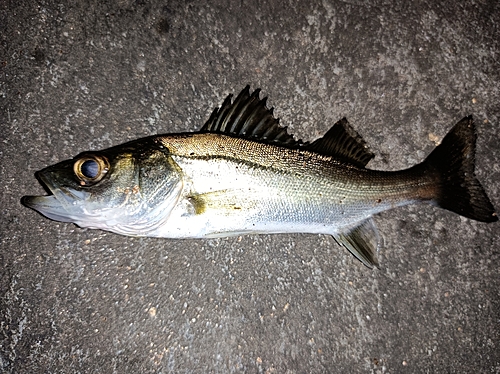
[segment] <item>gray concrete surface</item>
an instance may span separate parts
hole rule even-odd
[[[478,125],[477,174],[497,209],[500,205],[500,7],[498,1],[294,1],[131,1],[101,2],[11,1],[1,1],[1,91],[0,178],[1,182],[0,371],[11,373],[453,373],[500,373],[500,331],[499,224],[481,224],[429,206],[410,206],[379,215],[375,220],[384,238],[380,270],[368,270],[327,236],[305,235],[252,236],[217,240],[166,240],[129,238],[51,221],[20,205],[21,195],[44,193],[33,172],[86,150],[103,148],[149,134],[197,130],[228,93],[236,93],[247,84],[262,88],[284,124],[304,140],[318,137],[345,115],[377,154],[369,167],[388,170],[408,167],[423,159],[452,126],[465,115],[474,114]]]

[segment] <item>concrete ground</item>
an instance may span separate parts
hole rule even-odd
[[[214,240],[171,240],[130,238],[51,221],[20,205],[20,196],[44,193],[33,172],[86,150],[99,149],[156,133],[196,131],[228,93],[238,93],[246,84],[263,89],[281,122],[305,140],[317,138],[345,115],[377,155],[368,166],[378,169],[404,169],[422,160],[459,119],[473,113],[478,127],[477,174],[495,206],[500,208],[500,4],[490,0],[389,2],[380,0],[320,1],[99,1],[62,2],[44,1],[1,1],[0,179],[2,183],[0,246],[0,371],[8,373],[390,373],[500,373],[500,223],[482,224],[430,206],[409,206],[378,215],[375,220],[384,239],[379,270],[369,270],[326,235],[266,235]]]

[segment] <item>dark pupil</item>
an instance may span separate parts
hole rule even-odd
[[[93,179],[97,177],[99,172],[99,166],[97,162],[93,160],[88,160],[84,162],[83,162],[81,166],[81,171],[82,175],[86,177],[86,178]]]

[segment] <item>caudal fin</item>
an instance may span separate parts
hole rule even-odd
[[[498,216],[484,190],[474,174],[475,162],[475,145],[477,136],[472,116],[468,116],[458,122],[442,141],[440,145],[429,155],[423,164],[430,171],[436,172],[440,176],[439,191],[434,201],[440,207],[457,213],[465,217],[484,222],[493,222],[498,220]]]

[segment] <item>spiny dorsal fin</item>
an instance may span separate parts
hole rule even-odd
[[[256,89],[250,96],[250,86],[246,86],[237,97],[233,104],[231,104],[232,94],[227,97],[220,108],[216,108],[200,131],[204,132],[221,133],[267,143],[276,143],[282,145],[293,146],[297,146],[302,143],[294,139],[292,135],[288,134],[287,128],[279,126],[279,119],[274,118],[273,113],[273,108],[269,109],[266,106],[267,98],[260,100],[259,95],[260,89]]]
[[[333,235],[336,241],[345,247],[366,266],[370,268],[374,266],[378,267],[377,252],[380,245],[380,237],[377,229],[372,219],[370,218],[343,232]]]
[[[374,157],[374,154],[369,151],[364,140],[361,137],[349,124],[345,117],[339,121],[321,138],[316,140],[304,148],[324,155],[333,156],[340,160],[354,165],[360,167],[365,167],[368,162]]]

